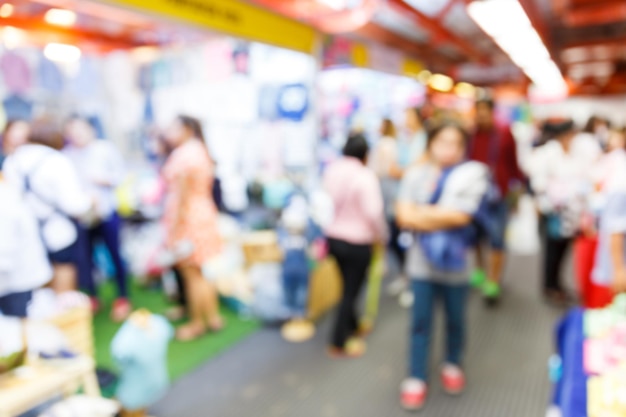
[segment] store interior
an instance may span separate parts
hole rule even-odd
[[[407,135],[407,109],[419,109],[423,118],[435,124],[453,119],[466,131],[475,131],[476,101],[493,99],[496,124],[511,127],[522,171],[530,165],[544,126],[554,120],[571,119],[581,131],[591,116],[601,117],[611,128],[626,131],[626,6],[619,0],[279,0],[0,0],[0,129],[14,121],[54,120],[65,127],[74,118],[87,121],[97,138],[114,146],[123,161],[123,176],[112,192],[121,223],[119,248],[127,273],[129,296],[118,296],[115,261],[103,240],[89,251],[98,294],[90,294],[79,279],[75,291],[61,293],[48,287],[33,292],[26,318],[16,319],[0,310],[0,417],[219,416],[405,416],[397,397],[406,369],[410,314],[386,288],[404,268],[385,246],[371,261],[362,297],[363,322],[371,326],[366,356],[353,361],[329,358],[325,349],[342,294],[341,272],[323,236],[337,206],[328,201],[323,174],[341,157],[349,135],[359,131],[373,150],[385,139],[380,127],[385,119],[396,126],[399,139]],[[565,306],[548,305],[540,295],[543,252],[536,212],[522,219],[522,208],[512,214],[506,238],[510,253],[504,272],[502,298],[496,308],[485,307],[479,291],[472,292],[467,301],[468,341],[465,370],[471,385],[459,399],[446,396],[434,385],[423,416],[595,417],[626,416],[626,300],[619,294],[600,308],[589,308],[580,275],[578,245],[568,255],[563,272],[565,285],[577,300]],[[179,340],[175,329],[185,322],[185,296],[174,249],[167,246],[165,219],[168,192],[165,180],[167,130],[181,114],[199,120],[211,165],[212,195],[220,253],[203,263],[200,271],[218,294],[222,326],[193,340]],[[306,281],[297,302],[290,300],[284,279],[288,250],[283,235],[290,232],[289,216],[303,200],[306,213]],[[128,336],[128,323],[134,324],[161,319],[171,334],[158,343]],[[160,350],[143,365],[153,373],[137,377],[139,351]],[[124,394],[145,391],[149,399],[136,406]],[[130,309],[121,321],[114,318],[121,297]],[[432,352],[443,350],[443,330],[436,330]],[[0,261],[0,299],[3,295],[4,266]],[[127,355],[119,354],[123,336]],[[12,159],[2,147],[2,161]]]

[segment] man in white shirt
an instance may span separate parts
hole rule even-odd
[[[93,276],[93,253],[94,245],[98,242],[104,243],[111,256],[116,272],[115,276],[118,289],[118,297],[114,304],[112,315],[115,321],[124,321],[132,310],[128,300],[127,277],[127,271],[120,252],[120,237],[121,221],[117,211],[115,189],[122,182],[125,172],[122,157],[110,141],[97,139],[95,130],[88,120],[80,117],[73,117],[67,122],[65,132],[70,145],[65,148],[64,153],[72,161],[80,176],[84,187],[95,201],[96,206],[97,220],[89,227],[85,227],[84,252],[89,254],[84,263],[80,265],[81,271],[79,275],[82,284],[90,294],[94,307],[98,309],[97,293]]]
[[[77,219],[87,215],[92,207],[92,201],[84,192],[74,168],[69,160],[57,150],[62,147],[63,139],[54,122],[47,120],[37,120],[32,125],[28,143],[19,147],[6,161],[3,170],[7,182],[21,193],[26,204],[38,220],[40,233],[47,251],[49,259],[54,266],[54,278],[52,286],[57,292],[73,290],[76,286],[76,266],[81,255],[77,245],[78,238]]]
[[[45,285],[52,279],[52,270],[47,258],[47,254],[40,235],[37,222],[31,211],[25,204],[18,191],[6,183],[0,178],[0,233],[0,313],[9,316],[25,317],[27,312],[27,306],[32,296],[32,291]]]

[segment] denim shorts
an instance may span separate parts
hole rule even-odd
[[[489,215],[487,221],[477,227],[478,242],[488,241],[492,249],[505,250],[506,246],[506,234],[509,218],[510,210],[506,201],[501,200],[496,202],[490,203],[487,209]]]
[[[25,292],[13,293],[0,297],[0,310],[4,315],[8,316],[24,318],[27,316],[27,308],[32,298],[32,291],[27,291]]]
[[[51,263],[56,264],[75,264],[79,261],[80,255],[80,246],[78,238],[74,243],[67,247],[58,251],[48,253],[48,257]]]

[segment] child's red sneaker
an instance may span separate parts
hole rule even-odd
[[[441,374],[442,384],[445,392],[450,395],[458,395],[462,393],[465,389],[466,382],[464,374],[460,367],[451,364],[447,364],[443,366]]]
[[[426,384],[424,381],[417,379],[408,379],[403,382],[401,389],[401,404],[404,409],[408,411],[418,411],[422,409],[426,401],[428,389]]]

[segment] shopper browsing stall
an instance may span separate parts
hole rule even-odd
[[[378,181],[374,173],[367,166],[368,143],[361,134],[354,134],[349,137],[343,151],[343,157],[329,166],[324,175],[324,187],[334,204],[334,220],[324,229],[329,242],[330,253],[338,262],[343,281],[343,292],[338,313],[332,332],[329,353],[334,357],[357,357],[365,354],[365,342],[356,336],[359,332],[359,316],[357,312],[357,302],[366,277],[366,273],[372,257],[372,248],[374,243],[384,241],[386,234],[383,200]]]
[[[488,172],[484,165],[474,162],[463,162],[467,144],[467,135],[460,126],[452,122],[445,122],[432,130],[429,135],[428,148],[429,163],[416,166],[409,170],[402,182],[398,198],[397,213],[399,224],[404,228],[415,232],[414,241],[407,255],[406,271],[412,280],[412,290],[415,298],[410,339],[410,374],[402,386],[402,405],[409,410],[420,410],[426,401],[429,363],[429,353],[435,302],[440,297],[445,305],[447,341],[445,363],[442,369],[443,384],[446,391],[453,394],[461,393],[465,386],[465,379],[462,369],[462,362],[465,340],[465,310],[468,291],[469,267],[467,262],[468,242],[467,229],[475,215],[479,210],[488,185]]]
[[[423,117],[419,108],[408,108],[405,113],[405,124],[406,136],[399,140],[397,147],[397,164],[391,166],[391,177],[398,180],[402,179],[408,169],[413,165],[423,160],[425,153],[427,140]],[[410,307],[413,301],[411,292],[408,286],[408,278],[402,274],[398,278],[390,284],[388,291],[393,295],[400,295],[400,304],[405,307]],[[395,222],[391,230],[391,234],[392,244],[400,255],[401,267],[404,268],[406,245],[405,236]]]
[[[609,134],[608,146],[611,151],[604,160],[605,176],[603,183],[605,199],[605,204],[600,215],[599,243],[597,248],[595,265],[592,278],[595,284],[600,286],[602,301],[607,305],[610,301],[612,292],[618,293],[626,292],[626,135],[618,131],[614,131]]]
[[[72,118],[66,123],[65,135],[70,145],[65,148],[64,153],[73,163],[82,180],[84,188],[95,202],[97,217],[92,224],[83,226],[81,231],[85,235],[81,241],[81,250],[84,255],[79,272],[79,282],[88,291],[96,310],[99,303],[97,299],[97,291],[93,274],[94,268],[93,255],[95,244],[101,241],[106,246],[115,267],[115,275],[118,292],[118,297],[113,306],[112,317],[115,321],[122,321],[130,314],[131,308],[128,298],[127,277],[126,267],[120,253],[120,239],[121,221],[116,208],[115,188],[122,182],[124,174],[124,166],[122,158],[118,151],[109,141],[99,140],[96,136],[96,131],[86,119],[77,116]]]
[[[15,119],[8,122],[5,127],[2,137],[0,152],[0,172],[7,157],[15,152],[17,148],[27,142],[30,128],[28,123],[25,120]]]
[[[0,314],[8,316],[26,317],[28,304],[31,300],[33,291],[47,284],[52,278],[52,270],[48,261],[46,251],[41,240],[37,222],[31,211],[24,201],[19,191],[4,181],[0,175],[0,231]]]
[[[592,182],[589,174],[594,163],[601,154],[600,146],[594,141],[584,136],[578,136],[572,120],[548,122],[545,127],[553,139],[535,150],[529,165],[529,171],[532,187],[535,192],[539,209],[543,217],[545,238],[544,277],[544,294],[550,302],[562,304],[571,300],[562,284],[562,265],[573,238],[580,232],[581,218],[587,204],[587,200],[592,190]]]
[[[371,153],[370,165],[377,175],[380,181],[385,207],[385,214],[389,228],[390,236],[389,247],[395,256],[402,270],[405,258],[405,249],[401,246],[399,241],[400,233],[395,217],[395,212],[394,208],[398,190],[401,170],[399,163],[399,158],[398,154],[399,150],[397,130],[393,122],[389,119],[384,119],[381,126],[381,138]],[[395,285],[400,289],[394,289],[393,293],[397,295],[399,291],[405,287],[406,278],[401,277]]]
[[[485,99],[477,102],[475,106],[476,116],[476,130],[472,136],[468,150],[469,159],[486,164],[490,168],[492,183],[490,189],[487,207],[490,221],[483,227],[478,227],[479,237],[476,247],[478,268],[473,274],[471,278],[472,285],[481,288],[486,301],[491,304],[497,302],[501,293],[501,282],[504,271],[506,253],[505,244],[505,235],[511,209],[509,201],[514,186],[521,184],[524,177],[518,165],[517,146],[509,126],[499,126],[495,119],[495,102],[489,99]],[[490,248],[489,258],[486,264],[481,247],[483,241],[488,241]]]
[[[203,277],[202,268],[204,264],[220,254],[222,245],[217,226],[217,208],[212,200],[213,164],[205,144],[200,122],[196,119],[186,116],[179,116],[166,132],[166,141],[172,150],[163,169],[163,173],[167,188],[166,204],[164,218],[168,247],[175,251],[180,245],[189,244],[193,247],[192,254],[175,266],[183,277],[190,319],[189,323],[179,328],[177,332],[177,338],[184,341],[193,340],[202,336],[209,330],[218,331],[224,326],[219,311],[217,289]]]
[[[70,291],[76,288],[76,268],[81,254],[78,244],[78,219],[89,216],[93,206],[92,201],[84,191],[77,173],[70,160],[59,151],[63,145],[63,137],[55,122],[46,118],[34,122],[31,126],[27,144],[19,147],[7,160],[3,170],[7,181],[22,192],[26,203],[38,220],[40,232],[47,250],[49,258],[54,267],[54,277],[50,286],[58,292]]]

